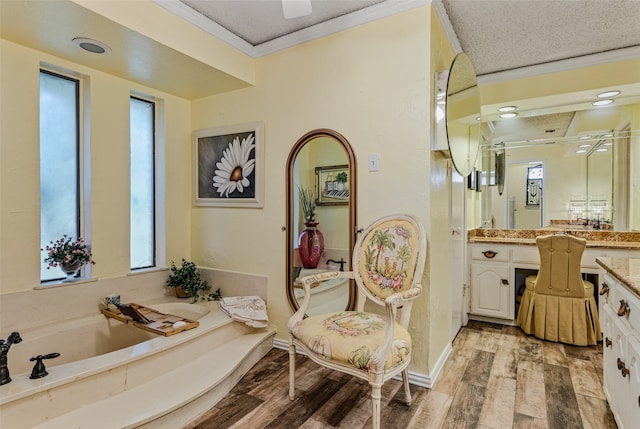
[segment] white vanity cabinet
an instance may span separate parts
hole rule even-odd
[[[498,244],[477,241],[471,242],[468,248],[470,295],[470,315],[472,319],[492,321],[496,323],[514,323],[517,316],[518,302],[524,290],[526,276],[538,274],[540,261],[537,246],[529,244]],[[587,247],[584,252],[581,261],[581,271],[586,279],[595,284],[601,283],[598,279],[601,274],[601,269],[595,259],[603,257],[628,258],[640,257],[640,250],[599,248],[595,247]],[[599,313],[603,310],[599,299]],[[640,308],[636,315],[640,318]]]
[[[601,293],[600,300],[600,317],[603,334],[603,359],[604,391],[619,428],[636,428],[640,419],[640,298],[607,272],[600,286]]]
[[[471,313],[477,315],[505,319],[514,319],[513,310],[514,291],[510,267],[510,250],[508,246],[475,244],[471,246]]]

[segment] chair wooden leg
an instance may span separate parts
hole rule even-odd
[[[405,395],[405,401],[408,406],[411,406],[412,402],[412,397],[411,397],[409,381],[408,372],[408,370],[409,369],[405,368],[402,373]]]
[[[292,402],[295,398],[295,371],[296,349],[292,339],[291,338],[289,346],[289,397]]]
[[[381,390],[382,384],[375,384],[371,383],[372,389],[371,397],[372,401],[372,429],[380,429],[380,416],[381,394]]]

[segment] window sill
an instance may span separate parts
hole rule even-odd
[[[150,273],[164,271],[168,271],[169,267],[150,267],[152,268],[138,269],[140,270],[131,271],[125,275],[129,276],[133,276]]]
[[[57,280],[45,282],[33,288],[35,290],[40,290],[53,288],[74,285],[78,284],[91,283],[99,280],[96,278],[79,278],[76,280],[71,281],[61,280]]]

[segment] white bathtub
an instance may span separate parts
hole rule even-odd
[[[42,361],[47,368],[90,358],[123,349],[157,337],[158,335],[106,317],[97,311],[93,316],[72,320],[65,321],[47,326],[20,331],[23,342],[13,345],[9,353],[9,368],[11,376],[24,373],[30,374],[34,364],[29,358],[56,352],[61,353],[58,358]],[[162,312],[194,320],[200,319],[210,312],[210,307],[180,302],[151,304],[149,307]]]
[[[177,424],[183,424],[196,416],[183,414],[178,421],[166,416],[203,395],[217,383],[210,367],[215,357],[207,358],[219,347],[228,347],[243,337],[257,335],[259,344],[246,346],[248,353],[257,348],[256,359],[250,361],[249,367],[271,347],[272,330],[254,330],[231,320],[220,310],[217,301],[198,304],[179,302],[174,298],[165,298],[162,303],[141,303],[158,311],[200,321],[199,327],[167,337],[160,336],[106,317],[100,313],[79,319],[63,321],[54,325],[20,331],[23,341],[12,346],[8,358],[12,382],[0,387],[0,426],[14,429],[40,427],[94,427],[98,420],[103,427],[163,427],[166,423],[156,423],[164,418]],[[34,362],[28,360],[33,356],[53,353],[60,352],[60,357],[44,361],[49,375],[43,378],[33,380],[29,378]],[[203,371],[207,372],[213,382],[202,384]],[[261,343],[263,337],[269,339],[267,347]],[[249,368],[242,367],[240,376]],[[222,397],[226,391],[213,396]],[[184,392],[185,387],[194,388]],[[212,404],[204,404],[205,409]]]

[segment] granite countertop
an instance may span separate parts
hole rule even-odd
[[[636,232],[603,231],[601,230],[565,230],[557,228],[527,229],[520,230],[516,229],[501,229],[478,228],[468,231],[468,242],[474,243],[512,244],[525,245],[536,245],[536,236],[551,234],[555,232],[564,232],[573,236],[585,238],[587,241],[586,248],[599,248],[622,249],[640,250],[640,233]]]
[[[596,262],[608,272],[638,296],[640,296],[640,258],[608,257],[596,257]]]

